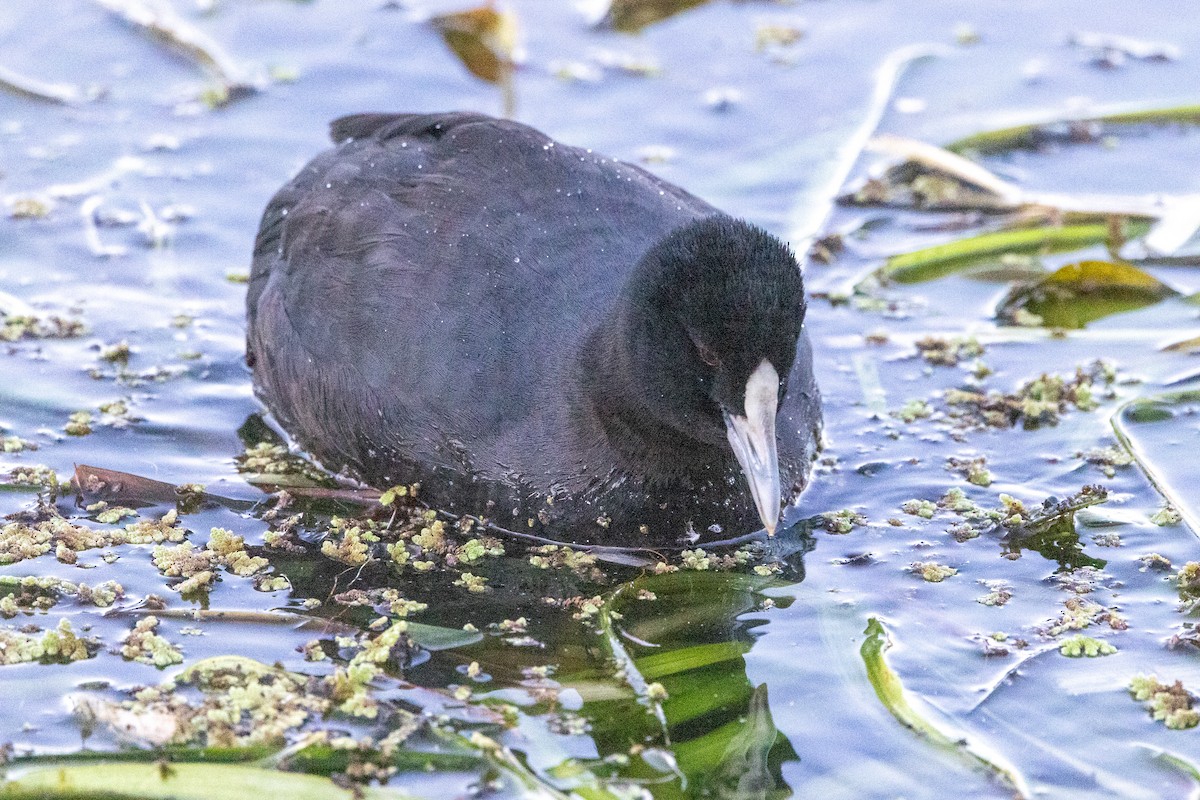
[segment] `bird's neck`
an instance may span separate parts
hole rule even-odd
[[[578,382],[593,435],[602,438],[601,445],[615,454],[623,462],[614,466],[623,471],[644,476],[652,482],[669,481],[699,470],[709,471],[723,461],[724,454],[720,448],[698,438],[680,417],[670,413],[672,393],[678,391],[657,369],[647,369],[647,353],[671,346],[659,338],[659,333],[648,327],[632,304],[619,302],[603,324],[585,338],[578,362]]]

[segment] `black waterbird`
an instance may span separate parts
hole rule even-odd
[[[791,501],[804,487],[821,424],[800,268],[785,243],[637,167],[554,141],[526,125],[469,113],[361,114],[335,120],[331,133],[339,146],[316,157],[268,203],[257,238],[248,295],[248,357],[260,396],[297,441],[333,469],[347,469],[376,487],[420,482],[420,499],[441,510],[484,517],[505,528],[580,542],[647,544],[677,539],[684,533],[733,535],[779,524],[781,501]]]

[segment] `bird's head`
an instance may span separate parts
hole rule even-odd
[[[680,433],[713,444],[727,442],[743,471],[764,526],[773,533],[780,513],[781,491],[776,442],[776,416],[794,363],[805,312],[803,285],[798,263],[787,245],[756,226],[725,216],[713,216],[689,224],[664,237],[644,258],[633,286],[642,332],[635,359],[640,369],[650,370],[650,403],[656,417],[673,425]]]

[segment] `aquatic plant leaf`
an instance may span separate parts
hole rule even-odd
[[[614,30],[626,33],[635,33],[648,26],[668,18],[686,10],[705,4],[709,0],[612,0],[600,23]]]
[[[1116,436],[1157,491],[1177,510],[1194,533],[1200,536],[1200,506],[1196,504],[1194,460],[1187,455],[1178,455],[1174,442],[1182,433],[1180,426],[1187,426],[1200,408],[1200,389],[1187,389],[1137,398],[1123,405],[1110,420]]]
[[[750,644],[738,641],[730,641],[698,645],[655,654],[641,658],[636,661],[638,668],[647,679],[651,680],[712,665],[739,658],[750,650]]]
[[[1179,772],[1191,778],[1200,786],[1200,761],[1190,760],[1174,752],[1155,748],[1149,745],[1139,745],[1155,752],[1155,757]]]
[[[467,631],[460,628],[451,628],[409,621],[405,630],[406,635],[414,642],[426,650],[434,651],[452,649],[466,646],[477,643],[483,639],[483,635],[477,631]]]
[[[473,75],[487,82],[500,85],[510,78],[513,67],[513,56],[516,45],[516,18],[512,12],[499,10],[489,5],[463,11],[436,16],[430,20],[446,44]]]
[[[1102,135],[1103,125],[1124,126],[1145,125],[1200,124],[1200,104],[1163,108],[1148,108],[1082,117],[1063,117],[972,134],[945,145],[946,149],[957,153],[974,152],[983,155],[995,155],[1019,149],[1038,149],[1053,141],[1094,141]]]
[[[869,680],[880,701],[898,722],[941,749],[957,754],[972,765],[983,768],[1007,785],[1019,798],[1032,797],[1023,778],[1012,768],[978,752],[962,737],[948,735],[914,708],[908,701],[902,682],[886,661],[884,653],[891,645],[887,632],[877,618],[871,617],[864,632],[865,636],[860,652]]]
[[[1021,310],[1041,318],[1045,327],[1076,329],[1083,328],[1090,322],[1113,314],[1136,310],[1159,302],[1178,293],[1139,268],[1124,262],[1098,261],[1084,261],[1067,265],[1033,283],[1015,286],[997,308],[997,317],[1004,321],[1012,321]]]
[[[670,727],[680,726],[715,712],[725,715],[738,712],[745,708],[751,697],[753,690],[744,674],[744,665],[739,669],[708,669],[675,674],[664,679],[663,683],[669,695],[662,703],[663,712]]]
[[[744,722],[722,751],[717,768],[704,778],[703,785],[706,794],[735,798],[768,798],[774,796],[787,796],[791,793],[777,781],[771,770],[769,762],[770,753],[780,735],[770,714],[767,684],[756,686],[751,696]]]
[[[1036,254],[1071,251],[1107,242],[1112,234],[1109,225],[1097,223],[1056,227],[1043,227],[991,232],[891,257],[882,269],[882,276],[906,284],[923,282],[946,276],[980,264],[998,261],[1002,254]],[[1141,235],[1149,227],[1143,222],[1130,222],[1131,235]]]
[[[1142,398],[1131,402],[1121,412],[1124,418],[1129,421],[1138,424],[1160,422],[1172,419],[1175,415],[1168,405],[1155,400]]]
[[[287,797],[291,800],[340,800],[388,798],[395,800],[412,796],[400,789],[377,787],[341,788],[327,778],[317,776],[282,772],[234,764],[153,763],[49,764],[30,768],[10,768],[7,781],[0,786],[0,798],[97,798],[153,800],[243,800],[247,797]]]

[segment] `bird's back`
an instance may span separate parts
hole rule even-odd
[[[652,244],[682,223],[717,212],[702,201],[638,168],[557,143],[525,125],[468,114],[437,115],[359,115],[335,121],[332,132],[341,145],[317,157],[274,197],[265,212],[256,246],[248,298],[250,351],[259,387],[271,407],[300,440],[335,468],[349,462],[375,480],[395,477],[369,474],[389,458],[457,467],[478,475],[546,473],[562,466],[546,462],[545,439],[564,423],[563,391],[580,340],[609,312],[630,271]]]

